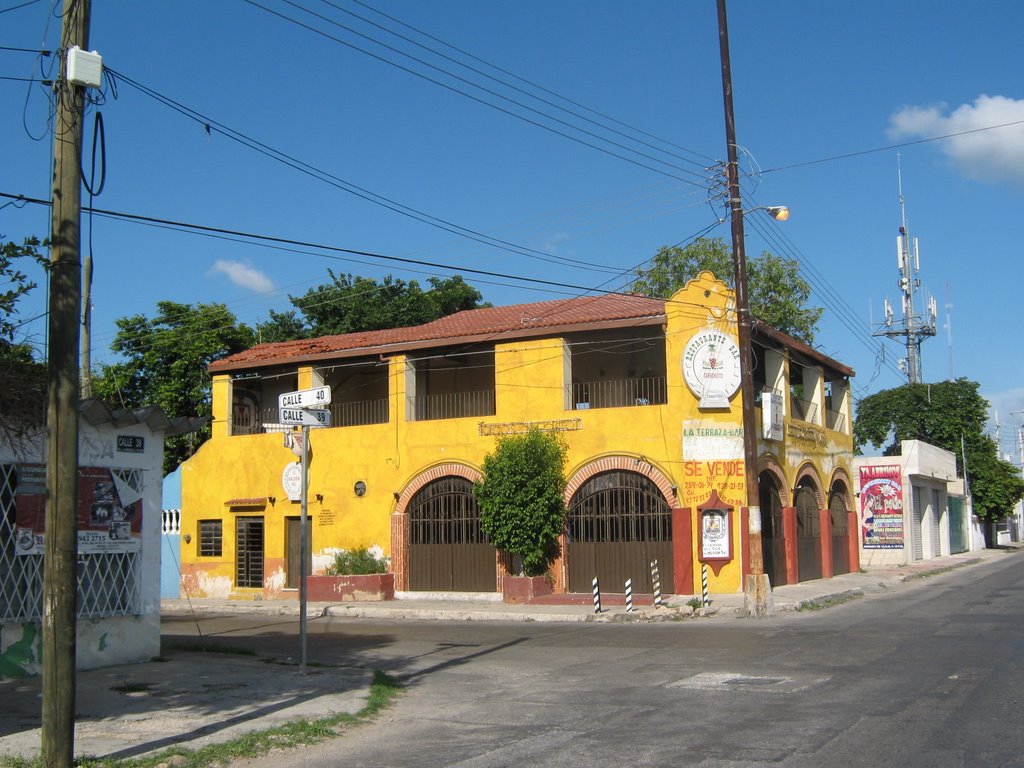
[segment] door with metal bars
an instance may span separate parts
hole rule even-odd
[[[497,591],[497,554],[480,527],[478,506],[470,480],[457,476],[448,476],[433,481],[419,490],[409,503],[409,590],[420,591],[492,592]]]
[[[812,482],[805,477],[796,490],[795,501],[797,524],[798,573],[800,582],[822,578],[821,547],[821,520],[816,489]]]
[[[236,522],[236,588],[262,588],[264,573],[264,517],[237,517]]]
[[[577,491],[570,502],[568,520],[568,548],[567,557],[570,592],[591,592],[593,578],[598,577],[602,591],[616,593],[624,591],[625,579],[631,579],[634,593],[653,593],[650,563],[657,559],[661,584],[674,584],[674,568],[672,546],[671,508],[662,493],[650,479],[638,473],[621,470],[613,470],[596,475],[585,482]]]

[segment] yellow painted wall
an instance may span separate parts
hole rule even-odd
[[[391,518],[401,491],[428,469],[442,463],[456,462],[478,470],[497,438],[480,434],[480,424],[576,419],[580,428],[559,433],[568,447],[567,478],[597,459],[614,455],[645,460],[666,475],[678,490],[678,506],[693,508],[695,584],[700,584],[695,509],[715,491],[735,508],[732,531],[734,559],[710,583],[713,592],[734,592],[740,589],[742,553],[739,508],[745,505],[741,456],[715,454],[715,433],[741,435],[741,401],[738,392],[724,411],[701,411],[683,379],[681,364],[683,350],[694,333],[711,327],[736,337],[732,292],[706,272],[667,302],[666,349],[668,405],[580,410],[565,410],[565,347],[562,338],[515,341],[495,346],[495,416],[413,422],[406,419],[406,361],[402,355],[392,359],[390,379],[390,424],[310,430],[309,502],[314,572],[321,572],[331,559],[331,551],[377,545],[389,551]],[[284,587],[285,518],[300,515],[300,504],[287,500],[280,480],[285,466],[297,460],[281,434],[229,435],[230,383],[228,376],[213,377],[214,435],[182,468],[182,567],[186,591],[191,595],[224,596],[246,592],[234,589],[235,517],[260,514],[265,520],[265,584],[270,593]],[[834,467],[849,467],[851,444],[849,436],[811,429],[808,438],[785,445],[771,443],[761,446],[785,466],[790,489],[805,461],[819,467],[822,486],[827,489]],[[223,557],[198,557],[198,519],[223,519]],[[272,498],[274,502],[261,507],[229,507],[230,498]],[[309,366],[300,369],[300,389],[319,384]],[[365,483],[365,495],[357,497],[354,488],[357,481]]]

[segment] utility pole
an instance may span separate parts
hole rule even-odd
[[[744,582],[745,610],[752,617],[768,616],[775,612],[770,582],[763,565],[762,530],[758,476],[756,421],[755,417],[751,338],[751,319],[748,296],[743,214],[740,193],[732,91],[730,58],[725,0],[717,0],[728,164],[727,173],[730,204],[738,339],[741,356],[740,361],[745,484],[749,523],[749,572]]]
[[[73,764],[76,655],[78,459],[79,343],[81,292],[80,235],[81,180],[80,165],[85,87],[68,82],[66,60],[72,46],[88,49],[91,0],[63,0],[60,67],[55,88],[57,103],[54,131],[49,312],[47,502],[46,506],[42,622],[42,758],[46,768],[69,768]]]
[[[920,288],[920,280],[917,276],[920,269],[920,263],[917,238],[913,239],[912,248],[906,219],[901,170],[898,163],[899,202],[901,213],[901,224],[897,241],[898,263],[900,274],[899,286],[902,293],[902,321],[894,324],[894,314],[891,304],[885,299],[885,326],[872,335],[893,338],[903,337],[906,349],[906,357],[901,363],[901,368],[906,373],[909,385],[922,383],[920,355],[920,346],[922,339],[936,335],[936,324],[937,306],[934,297],[928,300],[928,320],[917,316],[914,295]]]

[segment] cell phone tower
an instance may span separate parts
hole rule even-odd
[[[918,315],[914,295],[921,290],[921,282],[917,275],[920,270],[919,248],[917,238],[912,241],[908,232],[899,156],[897,156],[899,196],[901,223],[897,240],[898,262],[900,276],[898,284],[902,294],[902,320],[896,320],[892,306],[887,297],[884,302],[885,319],[883,325],[872,335],[904,340],[907,355],[900,363],[900,369],[905,373],[910,384],[922,383],[920,346],[923,339],[936,335],[937,304],[934,297],[926,297],[927,316]]]

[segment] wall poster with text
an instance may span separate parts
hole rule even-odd
[[[904,530],[902,468],[898,465],[878,465],[860,467],[860,511],[862,544],[864,549],[902,549],[904,545]]]
[[[137,552],[141,550],[143,475],[142,470],[127,470],[96,467],[80,467],[78,471],[78,504],[76,522],[79,553],[88,554],[111,552]],[[18,478],[15,494],[15,552],[21,555],[43,554],[45,538],[46,471],[45,465],[22,464],[17,467]]]

